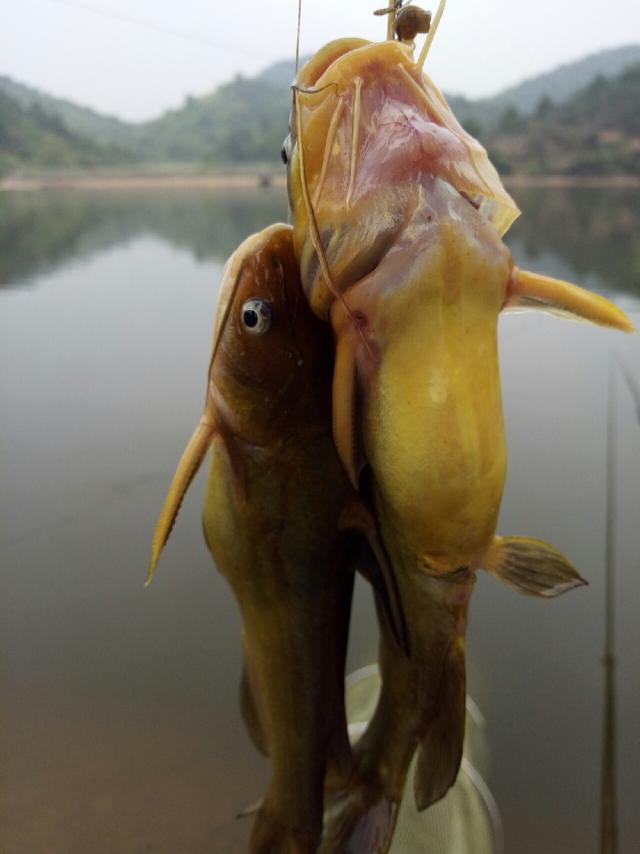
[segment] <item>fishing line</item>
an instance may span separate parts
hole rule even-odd
[[[297,78],[297,76],[299,65],[300,33],[301,31],[301,12],[302,0],[298,0],[297,23],[296,49],[295,62],[295,74]]]
[[[613,356],[609,357],[606,440],[606,490],[605,567],[605,632],[604,655],[605,678],[604,695],[603,740],[601,765],[600,854],[617,854],[617,754],[615,658],[615,544],[617,447],[616,442],[616,374]]]
[[[148,19],[132,15],[102,6],[98,6],[79,0],[47,0],[53,3],[86,12],[106,18],[161,33],[222,50],[247,56],[257,56],[267,59],[266,55],[251,49],[239,47],[229,42],[213,38],[209,36],[187,31]]]

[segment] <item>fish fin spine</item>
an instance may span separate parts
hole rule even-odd
[[[155,526],[150,557],[145,585],[149,585],[153,577],[160,554],[171,533],[184,498],[189,487],[200,467],[209,448],[215,432],[214,426],[203,417],[191,437],[179,462]]]
[[[561,280],[535,273],[521,270],[514,265],[507,289],[507,294],[503,309],[522,308],[536,308],[563,316],[584,321],[630,333],[635,332],[635,327],[626,314],[603,296],[591,292],[577,285]]]

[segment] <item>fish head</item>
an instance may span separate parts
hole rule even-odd
[[[434,84],[415,65],[409,46],[396,42],[370,43],[357,40],[343,40],[328,45],[305,65],[294,85],[291,149],[288,179],[290,201],[293,213],[295,244],[305,291],[312,307],[319,316],[326,317],[333,299],[375,268],[410,220],[419,202],[424,176],[440,177],[473,200],[503,232],[518,214],[518,208],[504,189],[483,148],[462,129]]]
[[[266,444],[307,421],[318,417],[318,408],[328,400],[333,357],[329,330],[311,312],[302,292],[290,225],[275,224],[245,240],[229,259],[224,271],[215,323],[213,352],[210,364],[207,407],[212,420],[223,423],[238,437],[258,445]]]
[[[147,583],[151,581],[162,550],[171,532],[184,497],[212,444],[219,440],[226,449],[232,473],[240,484],[235,448],[243,442],[260,447],[283,441],[310,422],[329,426],[328,410],[333,357],[329,328],[313,315],[302,293],[290,226],[275,224],[246,239],[230,258],[224,269],[215,322],[213,349],[209,367],[205,410],[180,460],[156,524],[149,561]],[[251,453],[245,444],[244,451]]]

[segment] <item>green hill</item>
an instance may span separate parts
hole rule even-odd
[[[287,128],[291,102],[289,83],[294,75],[294,62],[282,61],[271,65],[254,78],[238,77],[205,96],[187,98],[183,105],[151,121],[139,124],[123,122],[0,76],[0,95],[4,94],[4,112],[8,114],[10,101],[21,110],[20,119],[4,125],[5,139],[12,139],[10,150],[0,138],[0,157],[5,169],[28,164],[35,168],[121,162],[127,159],[150,163],[195,163],[213,166],[276,164]],[[524,82],[491,98],[474,101],[457,96],[449,97],[452,108],[464,125],[490,147],[499,167],[511,171],[581,173],[594,169],[598,174],[635,169],[633,150],[637,136],[625,116],[638,108],[632,77],[625,83],[618,75],[628,64],[640,62],[640,45],[603,51]],[[620,141],[615,134],[629,137]]]
[[[45,113],[59,118],[69,129],[102,145],[115,145],[128,148],[134,143],[136,134],[136,125],[122,121],[114,117],[103,115],[91,109],[60,98],[55,97],[18,82],[9,77],[0,75],[0,93],[7,95],[24,107],[38,106]]]
[[[141,126],[136,148],[142,158],[153,161],[199,162],[212,165],[239,163],[277,162],[286,132],[291,99],[290,88],[261,80],[238,77],[233,81],[218,88],[213,94],[197,98],[189,98],[183,106]]]
[[[472,100],[457,96],[449,96],[449,102],[461,121],[474,125],[486,133],[494,130],[505,111],[514,108],[522,115],[530,115],[535,112],[541,100],[548,98],[557,103],[563,102],[590,84],[597,75],[609,78],[617,76],[628,66],[640,62],[640,45],[628,45],[598,52],[576,61],[564,64],[550,71],[525,80],[518,84],[508,88],[492,97]]]
[[[611,79],[600,76],[563,103],[555,106],[549,99],[542,99],[533,117],[521,117],[515,112],[505,112],[498,130],[485,141],[498,167],[503,171],[533,174],[599,175],[624,174],[640,174],[640,62]]]
[[[115,146],[101,145],[70,130],[61,118],[45,111],[35,102],[27,107],[0,91],[0,173],[37,166],[55,168],[88,167],[122,163],[132,158],[130,154]]]

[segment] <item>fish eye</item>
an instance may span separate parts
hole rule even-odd
[[[249,334],[256,335],[264,335],[271,328],[273,316],[271,306],[267,301],[253,298],[244,302],[241,311],[241,318],[243,326]]]
[[[291,150],[291,134],[288,134],[283,143],[281,151],[281,157],[283,164],[287,166],[290,158]]]

